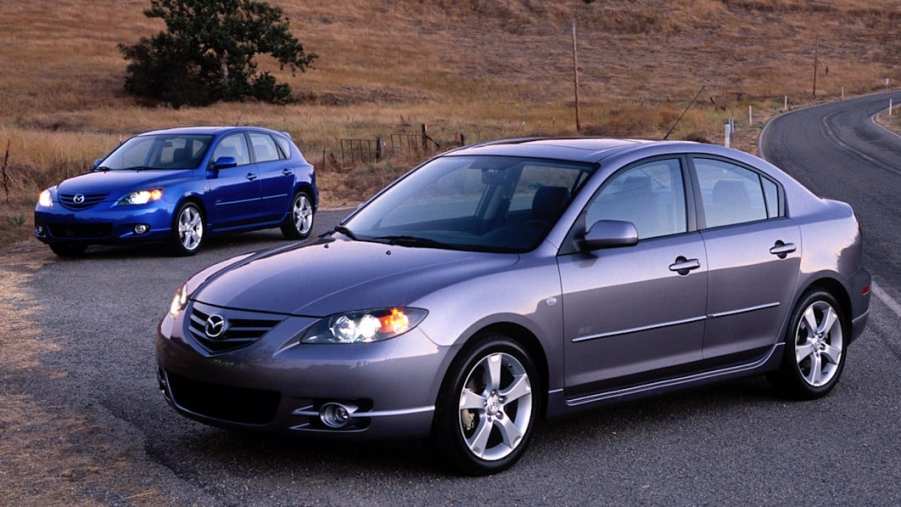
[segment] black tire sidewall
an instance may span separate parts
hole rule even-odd
[[[179,206],[173,218],[173,225],[171,245],[171,249],[176,256],[191,256],[196,254],[202,248],[206,241],[207,233],[207,224],[205,216],[202,209],[196,204],[192,202],[186,202]],[[178,226],[180,216],[187,207],[193,207],[199,213],[203,227],[203,231],[200,242],[194,250],[189,250],[184,247],[179,236]]]
[[[532,359],[521,345],[506,336],[495,334],[491,334],[478,338],[476,342],[461,351],[449,370],[443,383],[437,406],[435,430],[433,436],[436,445],[455,470],[466,475],[487,475],[506,470],[519,460],[529,445],[536,423],[543,413],[542,380]],[[497,461],[486,461],[472,455],[459,428],[459,413],[458,409],[459,397],[470,370],[479,361],[486,356],[498,352],[503,352],[515,356],[526,369],[532,388],[532,413],[528,427],[520,443],[510,455]]]
[[[825,396],[835,387],[842,375],[847,358],[848,350],[848,340],[850,336],[850,328],[846,313],[835,297],[828,292],[821,290],[813,290],[804,294],[795,309],[791,319],[784,339],[785,347],[783,363],[780,373],[782,382],[792,395],[804,399],[815,399]],[[839,314],[839,323],[842,327],[842,333],[843,339],[841,356],[836,374],[827,384],[817,387],[810,385],[804,378],[800,366],[795,358],[795,334],[803,315],[804,310],[817,301],[824,301],[831,305]]]

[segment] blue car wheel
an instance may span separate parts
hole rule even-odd
[[[196,204],[188,202],[182,205],[176,215],[173,235],[172,246],[176,254],[181,255],[193,255],[199,250],[204,240],[205,220],[202,212]]]
[[[311,197],[304,191],[298,191],[292,200],[291,209],[281,227],[283,235],[286,239],[297,240],[306,239],[310,234],[313,228],[315,215]]]

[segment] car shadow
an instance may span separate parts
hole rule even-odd
[[[457,475],[442,460],[427,441],[398,440],[394,441],[349,441],[315,438],[292,438],[281,435],[205,428],[199,431],[180,434],[174,443],[199,460],[213,460],[239,477],[244,469],[266,468],[273,472],[289,469],[299,474],[322,474],[325,468],[330,476],[357,475],[363,470],[370,475],[423,477],[424,472],[437,478],[452,479]],[[549,462],[560,462],[568,453],[595,448],[606,438],[615,446],[616,436],[672,432],[676,428],[691,427],[693,417],[707,415],[713,410],[720,412],[739,412],[784,403],[764,379],[751,377],[688,391],[672,393],[589,410],[577,415],[538,424],[531,447],[515,470],[528,473],[533,467],[539,471]]]

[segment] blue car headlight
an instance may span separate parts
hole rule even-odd
[[[40,193],[38,200],[38,204],[42,207],[52,207],[53,203],[52,194],[48,188]]]
[[[163,189],[151,189],[132,192],[122,197],[115,205],[141,205],[160,200],[163,195]]]
[[[341,313],[321,319],[300,336],[299,342],[304,344],[327,343],[367,343],[385,340],[399,336],[416,327],[429,314],[426,310],[415,308],[391,307]]]

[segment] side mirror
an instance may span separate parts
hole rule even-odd
[[[212,169],[217,170],[232,168],[238,166],[237,162],[235,158],[230,156],[222,156],[215,160],[212,165]]]
[[[601,249],[632,246],[638,243],[638,233],[633,223],[624,221],[612,220],[599,220],[593,224],[579,241],[580,248],[584,251],[593,251]]]
[[[102,164],[103,159],[98,159],[94,160],[90,167],[90,172],[94,172],[97,171],[100,166],[101,162]]]

